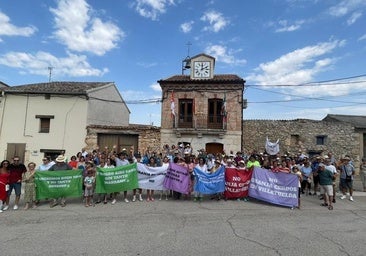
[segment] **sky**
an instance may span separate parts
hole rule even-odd
[[[366,115],[366,0],[260,0],[256,1],[232,0],[119,0],[110,1],[90,0],[0,0],[0,81],[12,86],[53,81],[114,82],[131,112],[130,123],[160,126],[161,114],[161,89],[157,81],[175,75],[182,75],[182,59],[204,53],[216,58],[215,74],[235,74],[246,80],[243,98],[247,100],[247,107],[244,111],[244,119],[262,119],[289,120],[302,118],[320,120],[328,114]]]

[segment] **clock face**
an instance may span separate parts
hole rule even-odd
[[[210,77],[210,62],[208,61],[197,61],[195,62],[194,63],[194,68],[193,73],[194,71],[194,77],[201,78],[206,78]]]

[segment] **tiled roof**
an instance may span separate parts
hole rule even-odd
[[[211,82],[209,83],[216,82],[220,83],[225,82],[244,82],[243,78],[233,74],[221,74],[219,75],[213,75],[215,76],[211,79],[191,79],[189,75],[175,75],[170,77],[166,79],[163,79],[158,81],[159,83],[164,82],[191,82],[189,81],[202,82],[204,83]]]
[[[357,128],[366,128],[366,116],[345,115],[341,115],[329,114],[322,120],[329,121],[336,121],[345,122],[350,124]]]
[[[2,90],[8,93],[30,93],[34,94],[39,93],[64,94],[69,94],[73,95],[75,94],[79,95],[83,95],[87,94],[87,91],[93,89],[101,87],[109,84],[112,82],[48,82],[50,83],[45,83],[29,84],[9,87]]]

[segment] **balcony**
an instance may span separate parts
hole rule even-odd
[[[224,119],[222,115],[209,115],[198,114],[194,115],[186,115],[182,117],[179,117],[179,118],[176,122],[175,128],[178,130],[186,129],[191,130],[215,130],[226,131],[226,122],[223,122],[223,118]]]

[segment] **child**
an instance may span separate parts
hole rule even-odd
[[[295,175],[297,175],[298,179],[298,190],[299,188],[298,193],[298,209],[301,209],[301,202],[300,198],[301,192],[302,174],[300,170],[297,166],[294,166],[292,170]]]
[[[84,179],[85,191],[84,190],[85,202],[85,207],[93,206],[92,205],[92,200],[94,191],[95,181],[95,177],[92,168],[91,168],[87,170],[87,175]]]

